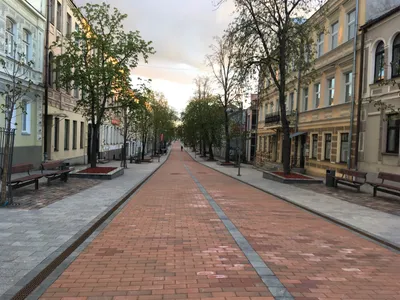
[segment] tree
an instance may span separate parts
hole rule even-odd
[[[230,158],[230,144],[229,121],[228,109],[233,106],[237,100],[237,96],[239,93],[242,81],[242,76],[243,74],[240,69],[235,66],[235,45],[230,37],[224,38],[224,39],[216,37],[214,45],[211,45],[212,53],[206,57],[207,62],[209,67],[211,67],[216,83],[223,94],[218,95],[219,102],[224,111],[224,129],[226,146],[225,147],[225,162],[229,162]]]
[[[141,96],[144,101],[144,106],[140,106],[136,112],[135,117],[134,125],[134,129],[138,134],[142,143],[142,147],[140,155],[140,160],[144,160],[145,153],[145,149],[151,130],[152,122],[152,108],[149,102],[149,94],[142,94]]]
[[[260,67],[266,73],[278,92],[279,98],[279,105],[283,135],[283,142],[282,153],[284,174],[290,173],[290,130],[286,112],[285,96],[288,81],[292,79],[292,66],[298,67],[302,63],[302,72],[305,72],[313,54],[312,47],[308,46],[314,44],[312,36],[319,24],[319,20],[305,22],[306,16],[310,14],[312,9],[316,9],[319,0],[234,0],[236,8],[236,16],[229,29],[227,35],[231,37],[244,56],[243,65]]]
[[[32,70],[33,62],[28,60],[24,53],[17,51],[18,47],[17,43],[14,43],[10,48],[12,52],[11,55],[12,58],[7,61],[3,59],[0,59],[0,64],[3,69],[5,77],[8,82],[0,92],[0,94],[6,101],[0,105],[0,108],[5,117],[5,129],[4,127],[5,140],[3,152],[3,162],[2,169],[0,206],[7,205],[7,179],[10,166],[13,162],[9,160],[10,156],[10,151],[12,150],[11,139],[14,134],[12,127],[12,125],[17,125],[13,119],[13,117],[18,108],[22,110],[22,114],[26,114],[24,103],[23,101],[25,96],[33,93],[33,86],[34,84],[30,78],[30,71]],[[35,93],[33,97],[39,97]]]
[[[76,18],[81,20],[81,25],[79,30],[72,33],[70,37],[55,43],[54,47],[63,47],[63,53],[55,58],[57,69],[60,75],[59,80],[62,86],[81,89],[82,97],[77,101],[75,110],[83,114],[92,123],[91,167],[96,167],[96,137],[103,122],[107,111],[114,109],[112,99],[120,92],[130,88],[126,78],[132,68],[136,67],[141,56],[146,63],[149,55],[154,53],[151,43],[142,39],[138,31],[125,32],[123,28],[123,21],[128,17],[115,8],[111,10],[110,5],[104,3],[100,4],[87,4],[79,9],[74,9],[73,12]]]

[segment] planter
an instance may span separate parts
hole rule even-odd
[[[263,173],[263,178],[287,184],[308,183],[308,184],[315,183],[323,183],[323,180],[318,179],[304,175],[299,173],[293,172],[286,176],[285,176],[283,172],[275,171],[271,172],[265,171]]]
[[[120,167],[97,167],[95,168],[88,168],[83,170],[72,172],[70,173],[70,177],[79,178],[95,179],[106,180],[111,180],[124,174],[124,168]]]

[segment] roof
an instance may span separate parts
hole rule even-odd
[[[392,9],[381,15],[380,16],[369,21],[362,26],[361,25],[360,30],[365,30],[389,17],[398,12],[400,12],[400,4]]]

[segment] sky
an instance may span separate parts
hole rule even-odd
[[[194,90],[193,80],[197,76],[209,73],[205,63],[205,56],[211,52],[209,47],[213,42],[213,37],[222,35],[232,18],[233,4],[229,1],[216,9],[213,0],[108,0],[110,4],[129,16],[124,23],[125,30],[139,30],[143,39],[152,41],[157,54],[151,55],[147,64],[141,61],[136,69],[132,70],[132,76],[147,79],[152,79],[152,84],[153,89],[164,93],[170,105],[178,112],[183,111]],[[75,3],[79,6],[87,2],[97,3],[104,2],[104,0],[75,0]]]

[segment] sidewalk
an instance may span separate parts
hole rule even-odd
[[[294,204],[327,217],[346,226],[348,226],[375,238],[383,242],[393,245],[400,249],[400,217],[348,202],[326,195],[294,186],[280,183],[268,180],[262,177],[262,172],[250,166],[243,166],[241,169],[241,177],[237,176],[237,168],[229,167],[224,167],[216,164],[216,162],[209,162],[199,157],[195,157],[194,152],[186,151],[190,156],[198,162],[204,165],[264,191]]]
[[[156,160],[151,163],[129,164],[124,175],[113,180],[102,182],[95,186],[58,201],[38,210],[0,209],[0,299],[8,299],[31,280],[72,244],[98,220],[123,199],[129,195],[166,160],[168,156],[162,156],[160,162]],[[100,166],[119,166],[120,162],[111,162]]]

